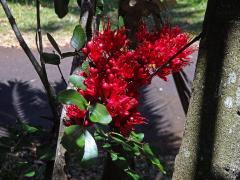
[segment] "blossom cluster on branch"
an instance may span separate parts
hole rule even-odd
[[[78,89],[78,91],[90,104],[94,104],[98,102],[105,105],[112,118],[111,127],[116,131],[126,136],[133,130],[135,125],[141,124],[145,123],[145,119],[138,110],[139,88],[145,85],[150,84],[151,80],[151,74],[165,63],[184,46],[189,42],[189,35],[181,32],[181,30],[177,27],[164,26],[160,31],[155,31],[149,32],[145,24],[141,24],[137,33],[136,32],[137,46],[135,49],[131,49],[129,45],[129,41],[126,35],[126,30],[124,27],[112,31],[109,23],[104,26],[103,31],[95,34],[82,50],[84,54],[90,61],[89,73],[82,71],[78,75],[84,78],[83,84],[87,87],[84,89]],[[177,72],[179,71],[190,62],[189,56],[193,51],[193,49],[189,48],[185,50],[165,66],[157,74],[158,76],[165,80],[170,73]],[[88,119],[87,110],[81,110],[75,105],[69,105],[66,107],[67,115],[70,120],[65,123],[69,125],[76,124],[83,126],[89,126],[93,123]]]

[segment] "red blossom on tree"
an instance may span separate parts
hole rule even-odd
[[[103,31],[96,34],[93,37],[82,50],[85,55],[91,60],[91,66],[89,74],[81,73],[80,75],[84,77],[85,90],[78,90],[80,94],[84,96],[86,100],[92,104],[99,102],[105,105],[113,119],[112,126],[124,135],[128,135],[131,130],[133,130],[135,125],[145,123],[144,119],[138,111],[137,108],[139,95],[138,90],[141,86],[149,84],[151,81],[151,75],[157,68],[161,66],[172,56],[179,51],[182,47],[188,43],[189,38],[187,34],[181,32],[179,28],[166,26],[159,31],[149,32],[144,24],[140,25],[139,30],[136,34],[138,44],[135,50],[130,49],[125,28],[121,28],[117,30],[111,30],[109,23]],[[189,63],[189,57],[193,50],[188,48],[179,55],[160,71],[157,75],[166,81],[166,76],[173,72],[178,72]],[[67,115],[73,124],[86,125],[84,119],[86,119],[86,110],[82,111],[77,107],[73,105],[69,105],[67,108]]]

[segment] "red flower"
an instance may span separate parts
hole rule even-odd
[[[123,28],[114,31],[110,29],[109,23],[106,28],[101,32],[97,33],[93,37],[82,50],[84,54],[90,58],[92,66],[89,75],[85,73],[78,74],[85,77],[84,83],[86,86],[86,90],[78,90],[87,100],[91,104],[98,102],[104,104],[109,112],[113,119],[113,125],[122,134],[127,135],[133,130],[135,125],[144,123],[144,119],[138,111],[137,108],[139,95],[137,90],[142,86],[151,83],[151,75],[157,68],[162,66],[166,61],[180,50],[183,46],[187,44],[189,38],[187,34],[181,32],[178,27],[171,28],[167,26],[163,27],[160,32],[155,31],[149,32],[144,24],[140,25],[139,30],[136,34],[136,39],[138,40],[138,44],[135,50],[131,50],[128,45],[125,29]],[[186,49],[174,59],[158,73],[158,76],[166,80],[167,75],[180,70],[189,63],[188,55],[192,53],[193,49]],[[67,107],[67,116],[76,124],[86,126],[86,122],[89,124],[89,121],[82,121],[86,118],[86,111],[83,111],[73,105]]]

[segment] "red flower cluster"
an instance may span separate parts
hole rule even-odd
[[[126,32],[124,28],[113,31],[110,28],[110,24],[102,31],[93,36],[92,40],[87,43],[87,46],[82,49],[83,53],[90,58],[92,66],[88,75],[82,72],[80,75],[85,77],[86,90],[79,90],[79,93],[85,97],[91,104],[98,102],[104,104],[111,115],[113,120],[113,127],[117,129],[120,133],[127,135],[132,129],[133,131],[135,125],[144,123],[144,119],[137,110],[139,94],[138,93],[138,89],[142,86],[150,83],[152,73],[185,45],[188,43],[188,35],[181,32],[179,28],[164,27],[160,32],[148,32],[145,25],[141,25],[137,34],[138,46],[134,51],[129,48],[129,42],[126,36]],[[187,56],[192,53],[192,49],[187,49],[176,58],[170,62],[168,66],[163,68],[158,74],[161,78],[166,79],[166,76],[172,72],[178,71],[189,62]],[[89,122],[87,120],[87,124],[83,124],[83,119],[86,112],[81,110],[75,106],[71,105],[67,107],[67,116],[77,124],[88,126]]]

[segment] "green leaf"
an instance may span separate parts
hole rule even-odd
[[[64,134],[61,141],[62,144],[65,149],[70,152],[83,152],[85,143],[85,136],[83,128],[78,125],[71,125],[73,126],[66,127],[64,130]]]
[[[47,33],[47,37],[49,41],[54,48],[59,54],[60,56],[62,54],[60,49],[57,43],[54,38],[53,38],[51,34]]]
[[[86,36],[85,32],[81,25],[77,25],[74,30],[73,33],[73,37],[72,35],[71,41],[70,43],[73,48],[77,50],[79,50],[83,47],[86,42],[87,39]]]
[[[31,126],[26,123],[22,123],[22,127],[23,131],[24,131],[29,134],[32,134],[40,131],[38,128]]]
[[[134,171],[130,169],[126,169],[124,170],[132,179],[137,180],[141,179],[140,178],[140,176]]]
[[[55,13],[57,14],[59,18],[63,18],[68,12],[68,8],[69,0],[54,0]]]
[[[67,105],[72,104],[78,106],[81,110],[85,110],[87,106],[87,102],[85,98],[75,90],[71,89],[70,89],[62,91],[58,94],[57,99],[58,101],[64,104],[69,104]]]
[[[31,170],[27,172],[22,176],[27,177],[31,177],[35,176],[36,173],[35,170]]]
[[[118,158],[118,153],[112,152],[110,153],[112,161],[116,161]]]
[[[83,162],[87,161],[92,160],[98,157],[98,149],[95,141],[91,134],[86,130],[85,133],[85,139],[84,154],[82,159],[82,163]]]
[[[56,54],[52,53],[42,53],[42,57],[45,63],[48,64],[59,65],[60,63],[60,56]]]
[[[72,57],[76,55],[76,52],[66,52],[61,54],[62,59],[69,57]]]
[[[112,120],[112,118],[108,111],[107,110],[105,106],[99,103],[94,104],[96,105],[90,107],[89,110],[90,113],[89,118],[92,122],[99,123],[105,125],[109,124]]]
[[[89,72],[90,66],[88,61],[85,61],[82,63],[81,70],[87,74],[89,74]]]
[[[131,132],[129,137],[131,138],[129,139],[132,139],[138,142],[142,142],[144,137],[144,133],[136,133],[133,131]]]
[[[161,171],[161,172],[166,173],[164,170],[164,169],[159,160],[154,154],[151,149],[149,145],[150,144],[144,144],[143,148],[143,152],[147,159],[149,159],[151,163]]]
[[[128,140],[120,134],[118,133],[112,132],[111,134],[111,138],[115,143],[120,144],[123,148],[124,150],[129,152],[133,151],[133,149],[130,144],[127,143]]]
[[[104,143],[102,147],[105,149],[107,149],[111,147],[111,144],[109,143],[105,143],[105,145]]]
[[[86,90],[86,87],[84,83],[85,78],[84,77],[79,75],[74,74],[69,77],[69,82],[73,84],[75,86],[73,87],[79,88],[83,90]]]
[[[119,16],[118,23],[118,27],[120,28],[124,26],[124,20],[122,16]]]

